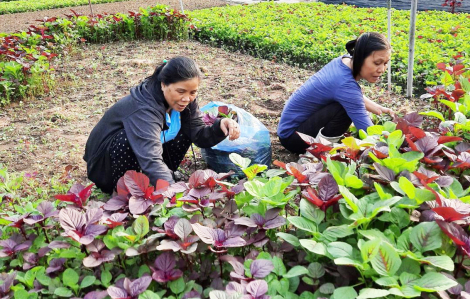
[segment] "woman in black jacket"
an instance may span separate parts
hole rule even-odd
[[[157,179],[162,179],[174,184],[173,172],[177,169],[192,142],[202,148],[212,147],[222,141],[228,136],[230,140],[238,139],[240,133],[238,124],[233,120],[226,118],[217,121],[211,126],[206,126],[202,120],[202,113],[199,109],[196,99],[200,81],[202,75],[195,61],[186,57],[176,57],[159,66],[152,75],[140,84],[132,88],[129,95],[120,100],[109,109],[91,132],[86,145],[84,159],[87,163],[88,178],[92,181],[103,191],[107,193],[112,193],[118,180],[128,170],[141,171],[149,177],[152,184],[156,183]]]

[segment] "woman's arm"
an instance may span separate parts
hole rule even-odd
[[[217,144],[223,140],[227,137],[225,133],[221,127],[221,120],[217,119],[214,124],[210,126],[206,126],[203,121],[202,118],[203,113],[200,110],[196,99],[194,101],[190,103],[184,113],[188,113],[187,117],[190,118],[184,121],[182,117],[182,127],[190,138],[192,142],[196,144],[199,148],[208,148],[213,146]]]
[[[374,102],[368,98],[364,95],[363,97],[365,105],[367,111],[371,112],[377,115],[381,115],[382,113],[386,113],[391,115],[392,116],[396,115],[395,114],[394,111],[388,108],[382,106]]]

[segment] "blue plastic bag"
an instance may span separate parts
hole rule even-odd
[[[220,102],[212,102],[200,108],[202,112],[206,112],[215,107],[226,106],[236,112],[238,117],[238,123],[240,127],[240,137],[236,140],[231,141],[227,138],[212,148],[201,149],[202,155],[205,161],[211,169],[219,173],[224,172],[228,172],[232,169],[239,177],[244,175],[240,168],[231,162],[229,155],[231,153],[237,153],[243,157],[251,159],[252,164],[263,164],[270,167],[271,163],[271,144],[269,131],[258,119],[248,112],[231,104],[227,104]]]

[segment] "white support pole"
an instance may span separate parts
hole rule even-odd
[[[184,15],[184,11],[183,2],[184,1],[180,0],[181,10],[181,11]]]
[[[388,0],[388,40],[391,45],[391,8],[392,0]],[[391,59],[388,65],[388,93],[390,97],[391,91]]]
[[[417,8],[418,0],[412,0],[410,20],[409,41],[409,48],[408,69],[407,90],[407,94],[406,92],[407,97],[412,97],[413,81],[413,75],[414,57],[415,35],[416,24],[417,12]]]
[[[94,16],[94,15],[92,7],[91,0],[87,1],[89,2],[89,5],[91,13],[92,19]]]

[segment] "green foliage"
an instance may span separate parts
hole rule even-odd
[[[198,40],[238,50],[242,49],[252,55],[303,66],[321,67],[334,58],[345,53],[345,42],[355,38],[362,32],[373,31],[387,33],[387,8],[360,8],[344,5],[327,5],[320,2],[289,4],[266,2],[253,5],[219,7],[196,11],[190,13],[198,30],[194,34]],[[437,75],[436,64],[446,60],[460,52],[469,52],[470,48],[468,40],[470,20],[465,13],[457,14],[435,11],[418,12],[416,28],[415,63],[415,73],[414,80],[423,86],[428,81],[436,81]],[[408,51],[409,11],[392,10],[392,45],[393,51],[391,64],[393,81],[403,85],[406,84]]]
[[[59,1],[53,0],[21,0],[17,1],[13,0],[8,1],[2,0],[4,1],[0,1],[0,15],[7,14],[23,12],[44,10],[56,8],[69,7],[84,5],[88,5],[88,0],[63,0]],[[127,0],[91,0],[92,4],[107,3],[126,1]]]
[[[11,34],[0,34],[0,106],[8,104],[15,99],[21,99],[47,92],[54,86],[53,69],[49,63],[54,57],[62,53],[62,49],[67,46],[76,46],[80,42],[86,42],[102,43],[121,40],[148,39],[152,40],[175,39],[184,39],[188,37],[188,17],[163,5],[157,5],[146,9],[142,8],[138,13],[107,15],[98,15],[93,18],[76,14],[70,15],[63,19],[51,18],[45,20],[43,24],[38,26],[33,26],[26,32]],[[36,3],[35,1],[21,1],[19,2]]]

